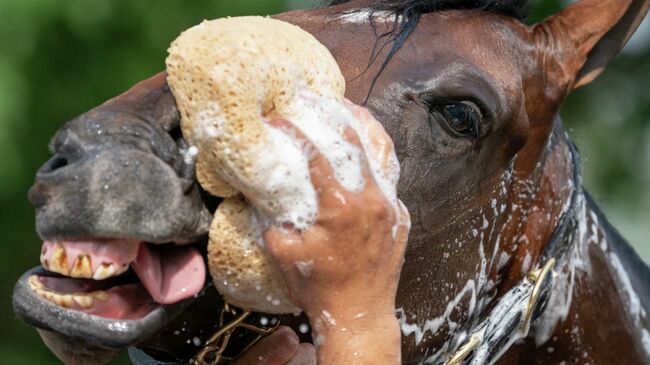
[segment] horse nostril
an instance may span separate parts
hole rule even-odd
[[[38,172],[41,173],[47,173],[52,172],[58,169],[68,165],[68,160],[64,157],[60,155],[56,154],[41,167]]]

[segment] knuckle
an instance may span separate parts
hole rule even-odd
[[[383,198],[376,197],[369,202],[366,209],[367,209],[371,216],[376,220],[381,221],[388,220],[391,214],[389,205],[385,201]]]

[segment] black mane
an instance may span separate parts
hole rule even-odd
[[[483,10],[512,17],[523,21],[526,18],[528,10],[528,0],[373,0],[370,6],[370,10],[381,11],[388,11],[407,16],[411,15],[428,13],[438,11],[457,9],[470,9]],[[336,5],[350,2],[352,0],[331,0],[328,5]]]
[[[386,46],[392,43],[390,50],[373,80],[364,103],[368,100],[377,80],[391,59],[404,43],[416,26],[422,14],[438,11],[458,9],[475,10],[483,10],[515,18],[522,21],[526,18],[528,10],[528,0],[372,0],[369,6],[370,12],[369,17],[374,28],[373,13],[383,11],[395,13],[396,19],[392,31],[377,35],[377,41],[371,55],[370,61],[366,71],[373,64],[380,53]],[[347,3],[352,0],[329,0],[328,6],[332,6]],[[385,39],[384,43],[380,45],[381,39]],[[351,9],[350,13],[355,12]]]

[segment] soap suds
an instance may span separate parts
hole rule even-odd
[[[396,311],[400,324],[402,334],[406,337],[414,334],[416,346],[422,341],[426,333],[428,332],[434,335],[439,331],[443,324],[447,324],[450,329],[456,328],[458,324],[450,319],[451,314],[464,298],[469,297],[467,313],[472,313],[476,305],[476,284],[474,280],[470,279],[466,283],[462,290],[448,303],[443,313],[439,316],[431,319],[427,319],[423,325],[419,325],[416,323],[409,323],[405,312],[403,308],[398,308]]]

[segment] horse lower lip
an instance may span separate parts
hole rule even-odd
[[[194,297],[172,305],[158,305],[142,318],[129,320],[104,318],[79,311],[63,308],[40,297],[29,286],[29,277],[33,275],[53,275],[37,267],[25,272],[15,285],[12,298],[14,311],[19,319],[35,327],[75,338],[82,338],[104,348],[121,349],[142,341],[152,336],[160,331],[179,314],[187,308],[194,300]]]
[[[142,285],[136,282],[128,282],[128,280],[110,280],[110,282],[97,282],[92,280],[78,279],[56,276],[47,276],[31,275],[28,279],[29,287],[40,297],[64,308],[83,312],[88,314],[105,318],[115,319],[130,320],[142,318],[157,306]]]

